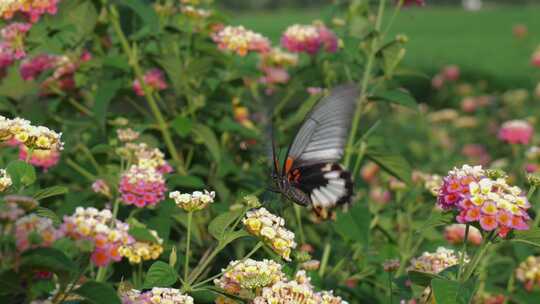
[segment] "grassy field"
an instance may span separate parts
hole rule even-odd
[[[472,77],[488,79],[491,83],[504,87],[531,87],[536,79],[540,78],[540,71],[530,66],[529,62],[530,56],[535,47],[540,44],[540,20],[538,13],[540,6],[491,7],[479,12],[466,12],[457,7],[428,7],[407,9],[398,17],[393,27],[395,33],[403,33],[409,35],[409,45],[405,63],[407,67],[416,68],[431,74],[443,64],[459,64],[464,72]],[[290,23],[307,23],[315,19],[323,19],[329,12],[316,10],[287,10],[268,13],[264,12],[256,12],[234,15],[233,22],[260,31],[278,42],[280,34]],[[529,29],[529,35],[520,41],[512,36],[512,27],[519,23],[525,24]]]

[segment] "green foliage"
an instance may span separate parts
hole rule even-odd
[[[160,287],[168,287],[174,284],[178,279],[177,273],[170,265],[166,263],[161,261],[157,261],[152,264],[149,269],[146,275],[143,287],[145,288]]]
[[[120,304],[121,302],[115,290],[109,285],[104,283],[93,281],[88,281],[78,288],[73,291],[74,293],[83,297],[91,303],[96,304],[103,303]]]

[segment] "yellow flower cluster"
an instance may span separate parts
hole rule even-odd
[[[526,288],[530,291],[537,283],[540,287],[540,257],[530,256],[519,265],[515,272],[516,273],[516,277],[519,281],[524,283]]]
[[[185,5],[180,8],[181,13],[189,17],[194,18],[206,18],[210,16],[212,14],[211,11],[205,9],[199,8],[189,5]]]
[[[2,192],[4,191],[12,185],[12,180],[11,178],[5,169],[0,169],[0,192]]]
[[[236,53],[241,56],[244,56],[251,51],[264,53],[270,50],[270,40],[260,34],[247,29],[242,26],[227,26],[212,36],[213,40],[217,43],[219,48],[223,50],[228,50]]]
[[[189,212],[197,211],[205,209],[209,204],[214,202],[215,192],[213,191],[210,192],[204,189],[204,192],[196,191],[191,194],[187,193],[182,193],[178,191],[174,191],[169,193],[169,197],[174,200],[177,206]]]
[[[250,259],[243,261],[234,261],[230,262],[225,272],[221,278],[214,280],[215,285],[222,289],[229,294],[233,295],[244,296],[248,295],[261,288],[270,286],[284,279],[285,276],[281,269],[281,265],[271,260],[266,260],[258,261]]]
[[[273,251],[280,255],[285,260],[290,261],[290,254],[292,249],[296,247],[296,243],[294,240],[295,234],[284,227],[285,222],[283,218],[274,215],[264,208],[259,209],[247,212],[246,217],[242,220],[248,232],[255,236],[260,237],[265,243],[271,247]]]
[[[407,268],[408,272],[409,270],[418,271],[428,273],[436,274],[440,272],[449,267],[459,264],[459,257],[454,250],[445,248],[440,246],[435,253],[425,252],[419,257],[411,259],[411,265]],[[465,255],[464,259],[464,263],[468,263],[469,261],[468,257]]]
[[[268,52],[263,54],[262,59],[262,66],[278,66],[280,67],[293,66],[297,65],[298,61],[298,55],[296,54],[285,51],[278,47],[274,47]]]
[[[138,264],[142,262],[148,260],[154,260],[159,258],[163,251],[163,240],[158,235],[156,231],[150,229],[150,232],[154,238],[155,238],[156,242],[136,241],[130,244],[125,245],[119,248],[119,253],[128,259],[130,263],[134,264]]]
[[[290,281],[280,281],[270,287],[263,288],[261,295],[256,297],[253,301],[253,304],[287,304],[291,303],[300,304],[346,304],[348,303],[337,296],[334,296],[331,291],[316,292],[308,277],[306,275],[304,271],[299,271],[296,275],[295,279]]]
[[[15,141],[18,143],[23,144],[30,149],[50,150],[54,149],[58,150],[62,150],[63,144],[61,141],[61,133],[57,133],[43,126],[35,126],[31,125],[30,121],[21,118],[9,119],[3,116],[0,116],[0,142],[11,141]]]
[[[151,167],[162,171],[159,169],[168,165],[164,158],[164,154],[159,149],[150,147],[145,143],[127,143],[121,148],[119,148],[118,153],[122,156],[128,159],[133,163],[146,168]]]

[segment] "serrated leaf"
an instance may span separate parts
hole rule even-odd
[[[7,172],[10,176],[13,182],[14,188],[19,188],[21,185],[28,186],[34,183],[36,179],[36,175],[34,167],[29,164],[25,162],[20,160],[16,160],[9,163],[6,169]]]
[[[366,151],[365,153],[366,157],[376,163],[389,173],[401,180],[409,184],[411,180],[411,168],[409,164],[406,159],[402,156],[398,154],[393,152],[379,142],[375,136],[371,136],[368,141]]]
[[[434,299],[437,304],[466,304],[470,303],[474,294],[475,289],[476,281],[475,279],[471,279],[466,282],[461,284],[457,281],[439,278],[434,278],[431,282],[431,286],[433,291],[433,295]]]
[[[110,303],[111,304],[120,304],[121,302],[114,288],[110,285],[105,283],[93,281],[88,281],[78,288],[72,292],[83,297],[91,303],[96,304]]]
[[[21,268],[25,269],[26,268],[52,271],[64,280],[69,278],[78,268],[76,264],[71,260],[60,250],[53,248],[38,248],[25,251],[22,255],[21,262]]]
[[[211,235],[218,240],[223,240],[226,231],[229,226],[236,221],[239,216],[243,213],[243,210],[235,210],[233,211],[229,211],[221,214],[212,220],[208,226],[208,230]]]
[[[45,188],[38,191],[33,195],[34,199],[39,200],[45,199],[46,198],[64,194],[68,192],[68,188],[63,186],[54,186],[46,188]]]
[[[61,221],[58,217],[55,212],[47,208],[39,206],[39,207],[36,208],[35,213],[40,216],[42,217],[51,219],[54,225],[58,225],[62,222]]]
[[[402,47],[401,43],[395,42],[390,45],[382,50],[383,62],[383,68],[386,78],[392,78],[397,67],[404,57],[406,52],[406,49]]]
[[[128,234],[132,236],[136,240],[146,242],[150,242],[157,243],[158,241],[154,235],[150,232],[150,230],[144,227],[140,227],[134,226],[136,227],[130,227]]]
[[[184,138],[190,134],[193,124],[191,120],[187,117],[183,116],[178,116],[172,121],[171,125],[172,127],[179,136]]]
[[[152,264],[146,275],[145,280],[143,286],[144,289],[155,287],[168,287],[172,285],[177,281],[178,277],[176,272],[170,265],[166,263],[161,261],[157,261]]]
[[[365,246],[367,246],[369,241],[369,227],[371,220],[371,214],[366,204],[356,204],[347,212],[338,212],[336,220],[333,224],[334,229],[343,237],[343,239],[361,243]]]
[[[132,0],[128,1],[117,1],[119,5],[126,6],[132,10],[143,20],[143,24],[148,27],[148,32],[153,33],[157,33],[159,30],[159,18],[154,10],[148,8],[148,4],[144,1],[138,0]]]
[[[437,277],[436,275],[429,273],[422,272],[418,271],[409,271],[408,273],[408,277],[414,284],[426,287],[429,286],[432,280]]]
[[[405,91],[400,89],[392,89],[394,90],[379,91],[374,93],[370,98],[370,100],[376,100],[394,103],[416,110],[419,107],[415,99],[412,95]]]
[[[437,227],[449,224],[453,221],[454,217],[454,215],[450,212],[445,212],[433,211],[430,216],[423,224],[420,229],[418,229],[417,233],[421,233],[426,230]]]
[[[221,161],[221,155],[220,146],[219,142],[216,137],[214,131],[205,125],[201,124],[195,124],[192,128],[192,133],[197,137],[199,141],[205,145],[215,161],[219,164]]]
[[[540,247],[540,228],[538,227],[533,227],[528,230],[518,231],[514,231],[513,233],[513,237],[510,241],[517,242],[518,242],[526,244],[533,246]]]

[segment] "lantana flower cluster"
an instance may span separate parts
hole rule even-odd
[[[194,302],[193,298],[187,295],[182,294],[180,290],[172,288],[161,288],[155,287],[150,290],[144,292],[137,290],[133,289],[121,295],[122,304],[163,304],[167,303],[176,304],[193,304]]]
[[[259,209],[253,210],[247,212],[243,222],[248,232],[253,235],[260,238],[278,254],[285,260],[290,261],[290,253],[297,245],[294,239],[295,236],[293,232],[285,228],[285,220],[282,218],[271,213],[263,207]]]
[[[167,189],[163,175],[153,167],[149,166],[132,165],[129,169],[122,174],[120,182],[119,190],[121,194],[122,202],[128,205],[133,205],[140,208],[148,206],[154,206],[164,199],[164,194]]]
[[[307,25],[294,24],[286,29],[281,38],[281,45],[286,49],[291,52],[299,53],[304,52],[311,55],[314,55],[322,49],[330,53],[336,52],[338,48],[338,38],[334,33],[323,24]]]
[[[156,68],[151,69],[144,74],[143,79],[144,84],[152,91],[159,91],[167,89],[168,86],[163,72]],[[145,94],[143,87],[139,79],[135,79],[133,83],[133,88],[135,92],[138,96],[144,96]]]
[[[169,197],[174,200],[177,206],[189,212],[198,211],[205,209],[208,205],[214,202],[215,192],[213,191],[210,192],[206,190],[202,191],[196,191],[190,194],[188,193],[182,193],[178,191],[174,191],[169,193]]]
[[[55,149],[59,151],[63,149],[63,143],[61,140],[61,134],[51,130],[43,126],[35,126],[31,125],[30,121],[20,118],[9,119],[3,116],[0,116],[0,142],[8,142],[13,140],[18,143],[22,144],[31,149],[42,150],[50,150]]]
[[[65,216],[61,228],[62,231],[69,237],[76,240],[87,240],[92,241],[95,246],[91,256],[91,260],[96,266],[103,267],[112,262],[117,262],[121,260],[122,256],[119,251],[120,247],[128,245],[133,242],[133,238],[128,234],[129,225],[113,218],[112,212],[108,209],[99,210],[92,207],[86,208],[78,207],[72,216]]]
[[[6,203],[0,205],[0,222],[14,222],[19,218],[25,214],[25,210],[19,207],[19,205],[13,202],[4,202]]]
[[[122,148],[120,148],[118,153],[129,160],[132,163],[141,166],[148,167],[152,167],[156,169],[160,173],[164,174],[172,172],[172,168],[167,162],[164,158],[164,154],[158,148],[154,148],[150,147],[145,143],[131,143],[127,142]]]
[[[330,291],[316,292],[308,277],[304,271],[299,271],[296,275],[294,280],[285,280],[279,281],[271,286],[263,288],[260,295],[253,300],[253,304],[283,304],[287,303],[308,304],[347,304],[347,302],[336,296]]]
[[[4,0],[0,2],[0,17],[4,19],[11,19],[17,13],[21,13],[29,18],[32,23],[38,21],[41,16],[45,14],[50,14],[52,15],[56,14],[60,0]]]
[[[0,169],[0,192],[3,192],[12,185],[12,180],[11,178],[5,169]]]
[[[271,260],[267,260],[257,261],[252,259],[248,259],[244,261],[231,261],[226,269],[224,269],[225,272],[221,278],[214,280],[214,284],[229,294],[245,297],[255,293],[255,291],[261,288],[270,286],[284,279],[285,276],[281,269],[281,265]]]
[[[534,287],[536,285],[540,287],[540,257],[533,256],[529,256],[525,261],[521,262],[517,269],[515,271],[516,279],[523,283],[525,287],[530,292]]]
[[[192,5],[182,5],[180,8],[180,12],[184,15],[191,18],[198,19],[202,19],[210,17],[212,15],[212,11],[202,8],[196,7]]]
[[[527,230],[528,226],[527,222],[530,218],[526,211],[531,205],[521,189],[516,186],[510,186],[504,178],[493,179],[487,176],[486,171],[480,166],[472,166],[465,165],[461,168],[455,168],[449,172],[448,176],[444,178],[444,183],[439,193],[438,200],[438,205],[445,210],[457,210],[459,213],[456,220],[460,223],[473,223],[478,222],[483,230],[488,231],[492,231],[498,228],[498,232],[499,236],[504,237],[511,229],[522,230]]]
[[[440,273],[440,272],[449,267],[459,264],[460,256],[453,250],[442,247],[438,247],[436,251],[432,253],[428,252],[424,252],[421,256],[414,258],[410,261],[410,266],[406,269],[409,271],[416,271],[434,274]],[[466,254],[463,259],[464,263],[468,263],[469,259]]]
[[[269,39],[260,34],[247,29],[242,26],[227,26],[212,35],[212,38],[220,49],[234,52],[241,56],[245,56],[250,52],[258,52],[260,53],[269,52],[271,44]]]
[[[55,228],[51,219],[39,216],[35,214],[29,214],[18,219],[15,223],[15,230],[16,246],[18,251],[21,252],[31,248],[42,247],[49,247],[59,238],[64,234],[59,230]]]
[[[60,157],[60,152],[54,148],[49,150],[33,150],[28,161],[31,164],[36,167],[39,167],[46,171],[50,168],[58,164]],[[19,160],[26,160],[28,157],[28,148],[23,145],[19,145]]]
[[[27,33],[31,28],[32,25],[29,23],[25,23],[15,22],[6,26],[0,30],[1,41],[0,42],[0,68],[5,68],[10,65],[16,60],[23,59],[26,55],[25,47],[24,43],[24,39]]]
[[[133,141],[139,138],[140,134],[140,133],[136,131],[131,128],[126,128],[122,129],[116,129],[117,137],[121,142],[128,142]]]
[[[137,240],[129,244],[122,246],[119,250],[120,254],[128,259],[130,263],[134,264],[138,264],[144,261],[150,260],[154,260],[159,258],[163,251],[163,240],[158,236],[157,231],[151,230],[149,231],[155,240],[156,241],[141,241]]]
[[[527,145],[531,141],[534,131],[532,125],[528,122],[524,120],[511,120],[503,123],[500,128],[498,134],[498,138],[501,140],[511,144],[520,144]]]
[[[259,67],[264,74],[259,81],[262,83],[269,85],[284,83],[288,82],[290,77],[287,71],[287,67],[293,66],[297,65],[298,61],[298,55],[284,51],[279,48],[273,48],[268,52],[261,54],[261,57]]]

